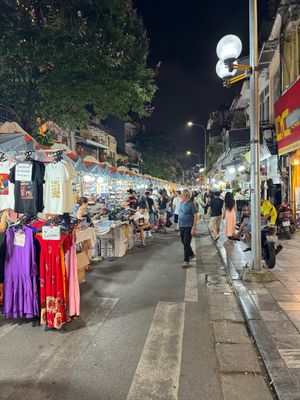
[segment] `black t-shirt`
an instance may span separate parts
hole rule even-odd
[[[166,210],[168,202],[168,199],[165,198],[161,199],[159,198],[158,202],[159,210]]]
[[[148,204],[149,213],[153,213],[154,209],[154,202],[152,198],[148,197],[146,199],[147,206]]]
[[[216,198],[218,197],[211,199],[209,206],[211,209],[211,217],[215,217],[223,215],[222,214],[224,201],[220,198]]]
[[[38,161],[31,161],[32,165],[32,172],[31,181],[22,181],[16,180],[16,164],[11,170],[8,178],[15,186],[14,192],[15,202],[15,212],[20,213],[36,214],[43,211],[44,206],[43,201],[43,186],[44,182],[45,168],[44,164]]]
[[[130,208],[131,208],[136,210],[138,206],[138,200],[137,198],[133,196],[129,196],[129,204]]]

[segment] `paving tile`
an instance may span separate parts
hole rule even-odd
[[[265,321],[266,326],[269,332],[269,333],[274,334],[285,334],[283,333],[290,334],[297,334],[298,332],[294,325],[293,325],[291,321],[287,320],[289,321]]]
[[[266,295],[252,295],[251,297],[258,309],[258,310],[263,311],[280,311],[280,308],[277,303],[274,299],[270,294]]]
[[[278,303],[281,308],[286,311],[300,311],[300,302],[280,302]]]
[[[220,322],[214,322],[213,325],[215,337],[215,341],[218,343],[245,343],[249,344],[252,342],[252,338],[250,338],[244,325],[236,323],[232,323],[228,321],[222,321]]]
[[[251,344],[224,344],[220,343],[222,344],[216,345],[216,351],[219,364],[221,371],[226,373],[233,372],[255,372],[259,373],[261,371],[255,350]]]
[[[300,386],[300,368],[292,368],[290,369],[292,376],[296,382],[299,388]],[[300,400],[300,396],[299,394],[299,398]]]
[[[244,319],[242,313],[237,309],[230,309],[226,308],[223,306],[210,306],[210,309],[211,317],[213,321],[220,320],[227,320],[240,322],[244,322]]]
[[[219,306],[224,305],[232,307],[238,307],[238,304],[235,296],[233,293],[227,292],[226,294],[222,293],[218,292],[220,293],[209,293],[209,304],[212,306]]]
[[[278,349],[281,355],[289,369],[294,369],[292,368],[299,369],[300,369],[300,348],[296,349],[296,348],[292,349]]]
[[[262,376],[258,376],[239,374],[233,375],[222,375],[221,381],[223,390],[224,400],[272,400],[272,396],[268,387]]]
[[[276,311],[260,311],[260,314],[263,320],[266,321],[285,321],[288,319],[285,313]]]
[[[294,348],[300,349],[300,335],[299,333],[293,334],[282,333],[280,334],[274,334],[273,333],[272,338],[275,344],[278,349],[296,349]]]
[[[288,294],[282,294],[278,293],[276,294],[272,294],[272,297],[278,302],[293,302],[297,300],[296,295]],[[300,296],[299,297],[300,299]]]

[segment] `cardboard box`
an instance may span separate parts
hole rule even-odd
[[[80,267],[82,268],[78,269],[78,279],[80,285],[82,283],[85,282],[85,267]]]
[[[85,252],[81,252],[77,254],[77,264],[78,280],[80,284],[84,282],[85,282],[85,269],[90,263],[90,262]]]
[[[115,244],[115,256],[118,257],[123,257],[126,253],[126,251],[128,247],[127,240],[125,239],[126,240],[118,241],[116,239]]]
[[[82,269],[80,268],[85,267],[89,265],[90,263],[89,259],[86,254],[85,252],[81,252],[77,254],[77,269]]]

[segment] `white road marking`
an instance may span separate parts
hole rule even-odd
[[[198,286],[197,273],[197,269],[195,268],[188,268],[190,269],[186,269],[186,277],[185,296],[184,301],[187,302],[198,302]]]
[[[156,309],[144,348],[126,400],[178,400],[178,394],[180,369],[181,363],[182,343],[184,327],[185,307],[185,303],[171,303],[159,302]]]

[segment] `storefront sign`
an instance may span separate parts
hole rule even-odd
[[[42,229],[42,238],[45,240],[60,240],[60,228],[57,226],[52,226],[54,227],[48,226],[43,226]]]
[[[300,77],[284,94],[275,104],[275,116],[276,132],[278,145],[279,155],[281,155],[292,152],[300,148]]]
[[[16,181],[29,182],[32,180],[32,163],[20,163],[16,165],[15,179]]]

